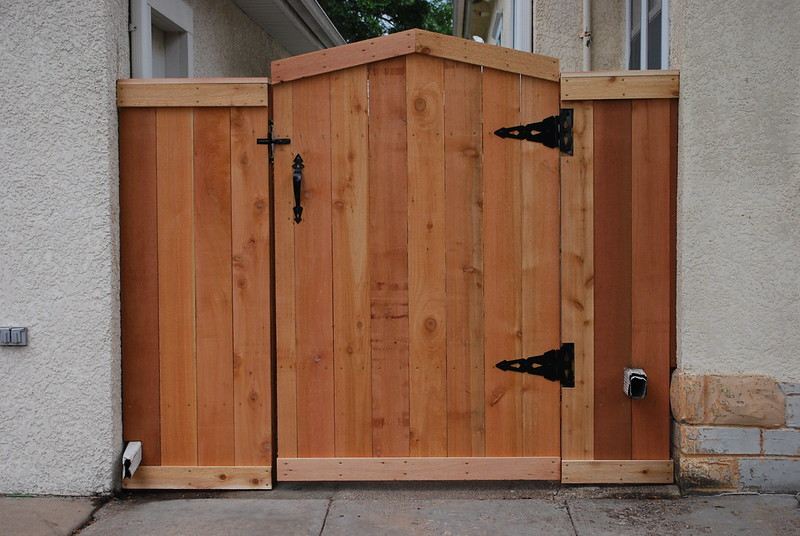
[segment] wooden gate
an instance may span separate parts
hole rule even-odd
[[[268,135],[267,83],[265,79],[132,81],[119,83],[123,389],[124,439],[143,441],[143,466],[125,487],[260,488],[271,486],[273,462],[278,480],[493,480],[554,479],[575,483],[672,482],[669,442],[669,371],[674,352],[675,236],[678,72],[559,74],[557,60],[417,30],[274,62],[271,110],[275,137],[291,141],[274,147],[273,187],[269,189],[267,149],[255,140]],[[497,129],[536,122],[559,113],[559,107],[573,109],[572,155],[532,142],[497,137]],[[564,343],[574,343],[574,386],[496,368],[496,363],[555,350]],[[621,391],[625,367],[644,368],[650,382],[645,400],[630,400]]]
[[[499,370],[494,364],[560,347],[558,150],[498,137],[493,131],[559,113],[558,60],[423,32],[413,31],[272,63],[275,136],[291,138],[291,144],[276,147],[275,168],[278,442],[278,480],[559,479],[560,444],[560,385],[540,377]],[[298,154],[302,159],[302,221],[294,222],[293,165]]]
[[[266,148],[256,145],[256,138],[266,134],[268,120],[266,80],[120,80],[118,87],[120,127],[120,209],[122,314],[123,439],[142,442],[143,464],[131,479],[122,482],[127,488],[267,488],[271,486],[272,445],[270,269],[269,228],[270,201]]]

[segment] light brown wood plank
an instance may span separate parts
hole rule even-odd
[[[202,108],[194,111],[194,234],[195,262],[197,422],[197,464],[203,466],[225,466],[234,464],[233,371],[231,262],[231,188],[230,165],[230,108]]]
[[[272,459],[272,418],[271,367],[272,345],[270,327],[272,321],[270,243],[270,195],[268,177],[267,147],[256,144],[256,139],[267,134],[268,108],[231,108],[231,184],[233,307],[233,388],[235,439],[235,464],[240,466],[269,465]]]
[[[291,145],[277,145],[275,149],[275,158],[273,170],[273,179],[275,200],[274,207],[275,292],[276,368],[277,407],[276,412],[277,427],[276,434],[278,456],[293,457],[297,456],[296,333],[295,288],[296,282],[294,253],[295,247],[293,213],[292,160],[296,152]],[[293,138],[293,87],[290,83],[274,87],[272,95],[274,128],[274,136]]]
[[[632,460],[562,460],[561,465],[561,483],[582,484],[668,484],[673,482],[673,460],[644,461]]]
[[[196,107],[267,106],[267,98],[268,84],[261,79],[257,82],[230,82],[224,83],[195,80],[191,82],[167,80],[132,83],[127,80],[117,82],[117,107]]]
[[[333,203],[332,221],[333,231],[334,360],[335,368],[335,452],[337,456],[370,456],[372,452],[372,411],[369,282],[368,226],[369,208],[367,66],[361,66],[331,74],[332,173]]]
[[[560,346],[560,214],[558,209],[560,196],[559,151],[536,143],[523,142],[521,146],[522,200],[521,232],[522,246],[521,302],[522,312],[522,356],[538,355]],[[560,456],[560,384],[539,376],[523,375],[523,455],[528,456]],[[522,76],[520,105],[522,122],[557,114],[559,107],[558,83]]]
[[[555,81],[559,81],[560,69],[558,59],[551,57],[514,50],[509,48],[477,43],[471,40],[415,29],[381,37],[274,61],[271,67],[273,83],[278,83],[299,79],[410,54],[417,53],[479,66]]]
[[[416,30],[416,52],[442,58],[490,68],[498,70],[557,82],[560,77],[560,66],[557,58],[515,50],[511,48],[478,43],[470,39],[465,39],[422,30]]]
[[[373,456],[408,456],[409,452],[409,345],[407,234],[407,157],[406,137],[405,58],[399,58],[369,65],[370,101],[369,130],[369,235],[368,242],[370,279]]]
[[[444,66],[445,108],[445,150],[447,311],[447,391],[448,401],[447,432],[449,456],[482,456],[485,450],[483,423],[484,419],[483,272],[482,215],[483,193],[481,123],[481,72],[480,67],[447,61]]]
[[[158,258],[156,138],[156,113],[154,109],[119,110],[120,152],[120,245],[122,356],[123,437],[124,441],[142,441],[143,462],[149,465],[159,465],[161,460],[158,325]]]
[[[591,459],[594,455],[594,271],[593,114],[593,104],[589,102],[569,103],[574,111],[574,126],[573,130],[574,156],[561,154],[561,222],[562,242],[561,247],[562,341],[575,343],[575,388],[562,388],[562,423],[561,427],[562,457],[573,459]]]
[[[674,99],[679,97],[680,72],[674,71],[643,71],[639,72],[621,71],[617,72],[567,73],[561,74],[561,99],[565,101],[576,100],[635,99]]]
[[[595,362],[594,366],[595,388],[595,459],[631,459],[631,403],[622,390],[623,369],[631,364],[631,101],[594,102],[594,199],[595,275],[594,295],[595,311]]]
[[[332,456],[334,452],[334,374],[333,353],[331,209],[331,150],[330,79],[326,76],[294,82],[293,87],[293,126],[292,149],[302,156],[304,163],[302,191],[303,221],[294,225],[295,287],[297,374],[297,434],[298,456]]]
[[[193,230],[193,111],[189,109],[170,109],[159,109],[156,116],[158,195],[158,248],[159,320],[161,463],[165,465],[195,465],[197,461],[197,423],[195,349],[195,312]]]
[[[358,42],[273,61],[271,65],[272,80],[274,84],[314,76],[320,74],[366,64],[373,63],[414,52],[416,40],[414,31],[407,31]]]
[[[408,201],[409,324],[409,348],[410,456],[447,456],[446,328],[445,202],[444,153],[444,123],[443,64],[439,59],[413,55],[406,58]]]
[[[131,479],[122,480],[122,487],[126,489],[174,489],[197,490],[221,490],[272,489],[271,467],[253,466],[219,467],[211,466],[193,467],[171,466],[140,466]]]
[[[423,458],[355,458],[277,459],[277,476],[280,481],[439,481],[456,480],[556,480],[560,478],[560,457],[427,457]]]
[[[632,366],[644,369],[648,376],[648,391],[645,399],[633,401],[631,405],[632,445],[632,458],[639,460],[662,460],[670,457],[670,438],[669,381],[671,307],[671,190],[670,169],[671,151],[670,102],[661,100],[643,100],[632,102]]]
[[[491,456],[521,456],[523,452],[522,374],[498,370],[494,365],[500,361],[521,357],[521,229],[520,142],[497,137],[493,132],[499,127],[520,124],[520,76],[490,69],[484,69],[482,89],[484,165],[484,235],[485,341],[486,455]]]

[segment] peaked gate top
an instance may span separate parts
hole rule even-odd
[[[410,54],[422,54],[553,81],[559,81],[559,59],[552,57],[519,51],[503,47],[480,43],[456,37],[415,29],[372,39],[274,61],[272,65],[272,82],[276,84],[299,79]]]

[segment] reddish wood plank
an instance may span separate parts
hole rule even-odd
[[[158,250],[159,318],[161,448],[161,465],[197,465],[197,426],[195,348],[195,313],[193,231],[193,110],[189,108],[181,109],[165,108],[156,111],[157,159]]]
[[[408,189],[409,333],[410,455],[415,456],[447,456],[446,341],[445,190],[444,165],[444,109],[443,64],[441,59],[414,55],[406,57],[406,68]]]
[[[230,108],[197,108],[194,113],[194,219],[195,263],[197,414],[198,426],[198,465],[233,465],[234,457],[232,322],[231,265]]]
[[[521,220],[520,143],[497,137],[494,132],[498,127],[520,124],[520,76],[489,69],[484,69],[482,89],[484,168],[484,238],[485,338],[486,456],[521,456],[523,452],[522,375],[499,370],[494,365],[501,360],[521,357]]]
[[[594,201],[593,184],[593,102],[575,102],[570,104],[574,112],[573,142],[574,146],[574,155],[561,154],[561,216],[562,242],[561,247],[562,341],[575,343],[575,388],[562,388],[561,456],[567,460],[589,460],[594,458],[594,234],[593,205]]]
[[[369,272],[367,242],[369,208],[367,66],[361,66],[331,74],[332,172],[333,194],[333,267],[335,395],[335,455],[349,457],[372,455],[372,408],[370,335]]]
[[[448,399],[447,432],[449,456],[482,456],[485,450],[483,421],[484,413],[483,309],[482,180],[481,111],[481,71],[479,67],[447,61],[444,67],[445,111],[446,249],[447,329],[447,393]]]
[[[670,369],[677,368],[676,315],[676,301],[677,257],[677,177],[678,153],[678,100],[670,100],[670,213],[671,217],[670,230],[671,271],[670,286],[670,300],[671,304],[670,321]]]
[[[656,460],[669,458],[670,439],[669,382],[670,325],[671,305],[671,214],[670,153],[671,147],[670,102],[661,100],[640,100],[632,102],[632,295],[632,363],[634,367],[643,368],[648,376],[648,392],[645,399],[633,402],[631,411],[632,439],[632,458],[640,460]]]
[[[334,455],[334,373],[333,354],[331,208],[331,156],[330,77],[326,75],[293,82],[293,126],[292,149],[302,156],[304,163],[302,191],[303,221],[294,226],[295,294],[297,373],[297,449],[299,457],[321,457]]]
[[[369,231],[370,297],[371,319],[373,456],[409,456],[409,406],[408,355],[409,345],[407,237],[407,172],[405,70],[405,58],[398,58],[369,65],[370,94],[369,137]]]
[[[123,440],[142,442],[142,462],[146,465],[159,465],[161,460],[158,325],[157,179],[156,168],[156,113],[154,109],[121,109],[119,113],[120,149],[120,246],[122,355]]]
[[[273,178],[275,201],[274,205],[275,267],[275,310],[281,312],[275,316],[276,348],[277,429],[276,434],[278,455],[282,457],[297,457],[296,352],[296,339],[294,238],[292,172],[292,160],[295,154],[291,145],[277,145],[275,149],[275,159],[273,169]],[[272,103],[275,136],[293,138],[293,84],[281,84],[273,88]]]
[[[231,186],[233,305],[233,384],[235,440],[235,465],[240,466],[257,466],[272,465],[272,417],[271,366],[272,346],[270,328],[272,318],[270,248],[270,198],[266,147],[255,143],[258,137],[265,137],[267,132],[268,108],[231,108]]]
[[[559,159],[558,151],[533,143],[522,143],[521,147],[522,199],[521,231],[522,245],[521,303],[522,311],[522,356],[538,355],[560,346],[560,215],[558,210],[560,190]],[[524,375],[523,380],[523,455],[528,456],[560,456],[560,384],[541,377]],[[521,77],[521,118],[544,117],[559,113],[559,83],[526,77]]]
[[[594,252],[595,278],[594,293],[595,315],[595,342],[594,353],[595,396],[594,447],[595,459],[631,459],[631,404],[622,391],[623,369],[631,365],[631,101],[594,102]]]

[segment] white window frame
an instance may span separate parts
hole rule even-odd
[[[655,69],[669,69],[669,57],[670,53],[669,46],[669,16],[670,4],[669,0],[661,0],[661,38],[660,47],[661,51],[660,58],[661,61],[659,66],[648,66],[648,30],[650,13],[649,9],[648,0],[639,0],[640,4],[640,19],[639,23],[640,33],[640,70]],[[625,50],[625,67],[629,70],[631,53],[631,43],[633,34],[632,23],[631,0],[626,0],[625,5],[625,33],[626,37]]]
[[[170,31],[181,32],[181,38],[167,46],[166,55],[182,63],[181,68],[188,78],[193,76],[193,13],[192,8],[182,0],[130,0],[131,20],[131,77],[136,78],[152,78],[153,74],[152,55],[152,37],[153,11],[159,22],[166,22],[170,27]]]
[[[497,7],[493,13],[489,28],[488,43],[529,52],[532,52],[532,26],[533,0],[498,0]]]

